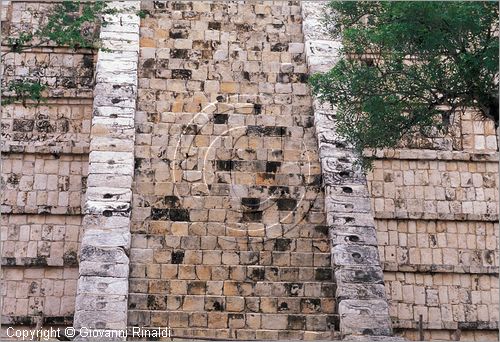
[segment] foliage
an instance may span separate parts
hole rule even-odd
[[[341,38],[343,45],[339,62],[329,72],[313,75],[310,80],[314,93],[337,108],[338,133],[355,146],[360,154],[366,149],[395,147],[404,135],[418,130],[425,132],[431,129],[442,128],[442,116],[448,116],[460,108],[477,107],[485,117],[495,120],[498,126],[498,42],[498,4],[494,2],[409,2],[331,1],[325,20],[326,26],[333,36]]]
[[[98,47],[98,26],[103,23],[103,15],[112,13],[116,10],[108,8],[107,3],[103,1],[87,2],[82,3],[79,1],[63,1],[62,3],[55,5],[54,9],[45,25],[39,29],[35,31],[35,37],[39,37],[42,41],[51,41],[60,46],[67,46],[74,49],[79,48],[94,48]]]
[[[29,99],[37,103],[45,100],[42,95],[42,93],[47,87],[47,86],[38,82],[31,81],[27,80],[14,80],[8,83],[6,90],[14,95],[9,97],[2,100],[2,105],[13,103],[19,101],[21,101],[24,106],[26,106],[26,101]]]
[[[105,1],[71,1],[67,0],[60,3],[55,4],[48,14],[42,13],[30,13],[34,16],[47,15],[46,19],[42,21],[40,27],[29,32],[12,33],[7,39],[11,51],[2,54],[2,58],[9,53],[20,53],[27,50],[50,43],[75,49],[82,48],[94,49],[99,47],[99,27],[107,24],[104,19],[105,15],[116,13],[116,9],[110,8]],[[4,90],[13,95],[6,97],[7,93],[3,94],[2,105],[20,101],[25,105],[28,99],[39,103],[43,98],[42,93],[48,86],[36,80],[16,79],[8,82]]]

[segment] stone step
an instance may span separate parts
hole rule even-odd
[[[132,230],[134,242],[147,249],[147,243],[144,239],[160,239],[154,244],[172,243],[170,244],[187,243],[191,239],[199,239],[201,243],[211,246],[213,244],[225,245],[232,242],[241,242],[264,243],[264,240],[273,241],[288,239],[296,240],[305,239],[300,242],[306,244],[305,240],[328,239],[328,226],[319,223],[309,223],[303,222],[299,225],[293,223],[279,224],[269,224],[257,221],[257,216],[254,222],[242,223],[214,222],[161,221],[149,223],[148,232],[142,230],[142,226],[138,226]],[[205,210],[171,209],[160,214],[176,218],[185,218],[189,215],[193,217],[199,215],[212,217],[225,212],[227,216],[231,211],[224,209]],[[276,216],[285,219],[293,219],[293,212],[270,212],[254,211],[246,214],[253,215],[260,213],[262,221],[267,221],[268,216]],[[324,218],[324,214],[320,212],[309,212],[307,218],[311,221],[319,221]],[[296,213],[295,220],[303,216]],[[283,241],[279,243],[287,243]]]
[[[331,269],[331,265],[330,261],[331,257],[329,253],[301,253],[287,252],[265,251],[236,251],[204,250],[200,251],[195,249],[186,250],[166,249],[131,249],[132,260],[137,264],[148,264],[152,262],[166,264],[181,264],[185,265],[189,264],[207,266],[220,266],[224,267],[233,266],[263,266],[286,267],[313,267],[321,270],[317,272],[326,272],[322,269]],[[321,275],[317,280],[327,280],[331,278],[326,275]]]
[[[312,314],[335,314],[335,300],[331,298],[307,297],[276,297],[272,298],[266,297],[196,295],[141,294],[132,293],[129,295],[128,308],[131,310],[151,310],[156,311],[161,310],[166,311],[181,310],[187,312],[191,311],[198,312],[202,311],[207,312],[226,312],[267,313],[280,313],[289,314],[293,313]]]
[[[221,224],[213,223],[185,224],[184,222],[178,223],[174,222],[169,229],[169,233],[159,231],[154,234],[134,234],[131,243],[131,248],[152,249],[170,249],[217,250],[221,251],[226,250],[253,251],[266,251],[289,252],[293,251],[305,253],[311,252],[324,253],[328,252],[328,236],[323,234],[323,226],[313,225],[309,232],[295,232],[300,227],[290,227],[278,225],[271,227],[265,228],[260,224],[250,224],[248,230],[244,231],[234,228],[225,227]],[[260,230],[264,230],[265,236],[249,236],[245,234],[256,234]],[[233,231],[235,235],[220,235],[225,231]],[[283,229],[290,229],[284,233]],[[298,233],[299,237],[292,234]],[[152,227],[156,230],[159,227]],[[282,235],[277,235],[280,231]]]
[[[269,250],[267,251],[312,252],[327,252],[328,245],[324,245],[328,240],[328,227],[314,225],[314,230],[311,236],[305,236],[294,238],[283,237],[269,238],[243,235],[235,236],[221,235],[226,229],[219,227],[217,228],[215,223],[203,224],[194,223],[190,224],[184,223],[172,222],[167,232],[152,234],[139,234],[137,233],[132,236],[131,248],[165,248],[188,249],[191,243],[201,244],[194,249],[199,250],[212,249],[227,250],[254,251]],[[266,229],[261,227],[261,225],[250,225],[248,232],[255,230]],[[340,235],[335,230],[332,234]],[[359,227],[351,227],[354,230]],[[246,233],[248,231],[244,231],[240,234]],[[356,235],[354,231],[351,235]],[[226,227],[228,231],[232,230]],[[196,240],[195,242],[189,240]]]
[[[275,314],[245,313],[209,312],[161,311],[147,311],[134,311],[136,315],[142,315],[145,321],[150,319],[150,323],[168,323],[155,326],[168,326],[172,328],[185,327],[203,327],[224,329],[226,328],[280,330],[292,330],[335,331],[338,324],[338,315],[318,314],[299,314],[301,315],[283,313]],[[174,330],[178,333],[178,328]]]
[[[320,340],[325,341],[340,340],[340,332],[331,330],[327,331],[287,330],[254,329],[244,328],[237,328],[240,324],[236,323],[237,319],[232,318],[230,328],[212,328],[188,327],[184,324],[180,327],[176,327],[172,334],[172,342],[180,341],[184,342],[191,341],[206,341],[208,337],[214,340],[231,340],[235,339],[242,340],[274,341],[279,340],[287,341],[292,340]],[[143,322],[164,322],[161,317],[161,315],[149,314],[146,312],[132,312],[134,323],[138,318],[144,318]],[[205,318],[201,318],[202,322],[201,324],[205,325]],[[147,324],[140,324],[143,326],[147,326]],[[228,319],[228,327],[229,325],[229,317]],[[158,326],[166,326],[161,324]],[[155,325],[153,323],[148,324]]]
[[[332,282],[332,269],[328,267],[306,267],[272,266],[240,265],[201,265],[165,264],[161,265],[143,264],[132,263],[130,272],[135,277],[141,278],[160,279],[199,280],[210,280],[223,281],[227,280],[242,281],[273,281],[296,282]]]
[[[281,297],[285,296],[296,297],[305,297],[334,298],[334,294],[336,290],[336,285],[332,282],[306,282],[308,281],[296,282],[264,281],[246,281],[222,280],[218,281],[212,280],[193,280],[134,278],[129,281],[130,293],[145,293],[167,295],[165,294],[188,295],[206,294],[232,296],[262,296]]]

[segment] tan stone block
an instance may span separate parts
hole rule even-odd
[[[182,308],[186,311],[203,311],[204,309],[204,296],[185,296]]]
[[[266,313],[273,313],[277,312],[277,299],[275,298],[270,298],[262,297],[260,301],[260,308],[261,312]],[[267,294],[270,295],[271,295],[271,293]]]
[[[209,211],[209,215],[208,217],[209,221],[216,222],[223,222],[225,221],[226,211],[225,209],[210,209]]]
[[[223,281],[207,281],[207,291],[206,289],[207,295],[222,295],[223,291],[223,285],[224,285]]]
[[[221,328],[223,329],[228,327],[228,315],[227,313],[209,312],[207,313],[208,317],[208,327],[211,328],[218,329],[216,328]]]
[[[171,280],[170,283],[170,293],[173,294],[178,294],[182,295],[183,294],[187,294],[187,281],[183,280]]]
[[[190,313],[189,316],[189,326],[192,327],[207,327],[208,320],[208,316],[207,313],[201,312],[198,312],[194,313]]]
[[[244,310],[245,308],[245,301],[243,297],[227,297],[226,300],[226,310],[229,311],[236,312],[240,312]]]
[[[203,251],[203,264],[208,265],[220,265],[221,263],[221,259],[222,251]]]
[[[239,90],[239,83],[235,82],[222,82],[220,85],[220,92],[223,93],[237,93]]]
[[[287,315],[279,314],[270,314],[266,315],[262,315],[262,329],[282,330],[286,330],[287,328],[288,321],[287,319]]]
[[[188,235],[188,223],[184,222],[172,222],[171,227],[171,231],[173,235],[180,236],[184,236]]]
[[[195,266],[193,265],[179,265],[178,274],[178,278],[181,279],[196,279],[196,275]]]
[[[241,329],[245,327],[245,315],[243,314],[237,314],[232,313],[228,314],[228,324],[229,328],[236,329]]]
[[[196,265],[196,273],[197,279],[204,280],[210,280],[211,278],[211,273],[212,269],[210,266]]]

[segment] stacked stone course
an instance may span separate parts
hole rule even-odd
[[[498,177],[498,154],[493,121],[474,121],[479,115],[469,110],[462,113],[456,113],[453,119],[454,127],[463,133],[458,135],[453,129],[447,133],[404,142],[399,149],[377,152],[373,171],[368,176],[383,268],[390,313],[394,329],[409,339],[418,339],[420,314],[423,320],[424,338],[429,339],[464,340],[498,340],[498,334]]]
[[[94,56],[92,51],[84,50],[75,51],[62,47],[43,45],[20,54],[9,53],[2,57],[2,86],[14,78],[37,77],[50,85],[50,90],[45,95],[47,100],[34,107],[28,100],[27,107],[18,102],[2,107],[1,126],[2,173],[1,178],[1,211],[2,313],[2,331],[9,326],[42,324],[46,326],[72,325],[75,303],[76,284],[78,277],[78,257],[82,226],[82,203],[86,188],[91,115],[92,111],[92,79],[94,71]],[[10,49],[6,37],[19,30],[26,31],[37,26],[53,4],[46,2],[2,2],[2,54]]]
[[[97,59],[89,160],[89,175],[87,183],[87,194],[84,208],[85,214],[83,221],[84,230],[81,247],[74,327],[78,329],[82,328],[108,330],[127,328],[127,312],[129,265],[131,197],[131,191],[134,160],[134,124],[137,90],[137,63],[139,35],[139,3],[132,1],[122,2],[109,2],[107,7],[116,9],[117,13],[106,17],[107,25],[101,28],[100,37],[103,48],[99,51]]]

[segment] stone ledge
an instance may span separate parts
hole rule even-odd
[[[4,142],[2,145],[0,150],[2,154],[16,153],[37,154],[51,154],[55,155],[60,154],[85,155],[88,155],[89,151],[89,146],[81,146],[76,147],[70,146],[63,146],[63,143],[59,146],[29,146],[17,145],[10,142]]]
[[[499,152],[487,152],[481,153],[477,152],[457,151],[444,151],[420,149],[388,149],[386,150],[378,150],[374,152],[368,151],[363,154],[368,157],[374,157],[377,159],[390,159],[413,160],[431,160],[454,161],[471,161],[494,162],[499,162]]]
[[[446,321],[444,322],[423,322],[423,328],[426,330],[454,330],[458,329],[465,330],[498,330],[499,326],[498,321],[465,321],[461,322],[451,321]],[[401,320],[393,318],[392,321],[393,327],[399,329],[419,329],[419,322],[415,320]]]
[[[17,326],[15,325],[24,326],[26,325],[31,326],[36,326],[39,320],[39,316],[14,316],[2,315],[1,318],[1,325]],[[72,315],[68,316],[43,316],[43,326],[58,325],[68,326],[72,325],[73,321],[73,316]]]
[[[407,212],[408,211],[400,212],[387,212],[377,211],[373,214],[375,219],[401,219],[424,220],[463,221],[473,221],[498,222],[500,216],[496,214],[454,214],[419,212],[415,213]]]
[[[5,267],[20,267],[18,266],[27,267],[34,267],[47,266],[51,267],[72,266],[78,267],[78,262],[76,259],[76,252],[75,254],[75,258],[68,259],[64,258],[57,258],[35,257],[1,257],[1,265]]]
[[[402,265],[397,263],[391,262],[382,262],[382,269],[386,272],[404,272],[427,273],[450,273],[473,274],[489,274],[493,276],[498,276],[499,272],[499,268],[495,266],[476,266],[454,265],[436,265],[422,264]]]

